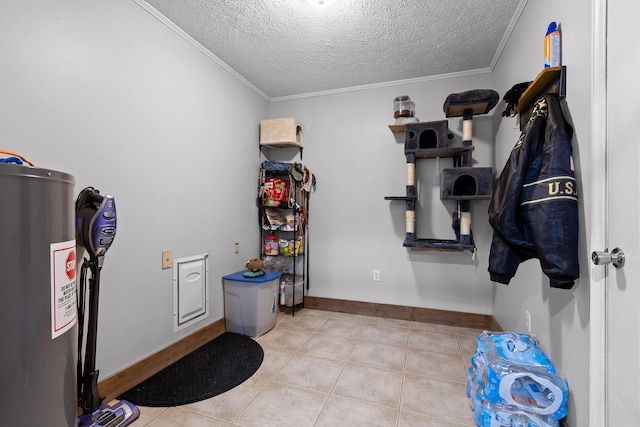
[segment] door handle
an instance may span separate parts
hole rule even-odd
[[[611,253],[605,252],[593,251],[591,257],[593,264],[598,265],[605,265],[611,263],[614,267],[618,269],[623,267],[625,262],[625,254],[620,248],[616,248],[611,251]]]

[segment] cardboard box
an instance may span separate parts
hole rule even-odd
[[[304,127],[296,118],[278,118],[276,119],[269,119],[261,120],[260,125],[260,145],[274,147],[303,147],[304,143]]]

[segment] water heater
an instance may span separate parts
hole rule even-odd
[[[76,279],[76,249],[74,223],[74,177],[67,173],[15,164],[0,163],[0,286],[2,294],[0,301],[0,324],[2,328],[0,335],[0,424],[10,426],[75,426],[77,414],[76,382],[77,336]]]

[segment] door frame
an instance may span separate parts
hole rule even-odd
[[[592,13],[591,116],[592,121],[591,136],[591,215],[590,252],[607,250],[607,156],[607,5],[607,0],[592,0]],[[607,406],[606,397],[607,375],[607,320],[606,289],[608,285],[607,267],[596,267],[590,263],[590,335],[589,414],[589,427],[607,427]]]

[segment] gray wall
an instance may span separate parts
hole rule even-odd
[[[590,125],[591,103],[591,7],[576,0],[565,2],[545,1],[528,2],[492,74],[495,89],[502,94],[514,84],[533,79],[540,71],[543,64],[543,39],[548,23],[555,20],[561,23],[563,34],[563,64],[567,66],[567,79],[566,114],[574,129],[573,147],[577,178],[579,182],[580,232],[579,252],[581,265],[580,278],[572,290],[550,289],[547,277],[542,274],[538,260],[530,260],[522,264],[509,286],[496,285],[492,312],[500,324],[507,330],[524,331],[524,311],[528,310],[532,317],[532,329],[563,375],[567,377],[570,384],[569,421],[572,426],[588,426],[589,346],[589,294],[590,262],[588,244],[590,236],[590,205],[591,129]],[[495,163],[501,170],[519,135],[514,119],[495,120]]]
[[[479,74],[430,80],[424,82],[382,87],[368,87],[355,91],[272,102],[270,112],[271,117],[296,116],[305,126],[304,161],[318,177],[318,190],[311,198],[309,242],[312,257],[309,294],[313,296],[491,314],[492,287],[487,271],[488,247],[490,236],[487,224],[487,201],[474,202],[472,227],[478,250],[476,259],[468,252],[411,251],[402,246],[405,235],[405,202],[383,200],[385,196],[404,196],[406,181],[406,159],[404,155],[404,134],[393,134],[387,125],[393,124],[393,98],[407,93],[416,103],[416,114],[422,121],[446,119],[441,106],[450,93],[492,86],[490,73]],[[451,159],[441,159],[439,166],[434,159],[418,160],[417,168],[420,206],[417,210],[417,232],[420,237],[455,238],[451,225],[451,214],[455,206],[453,202],[439,200],[440,188],[436,181],[438,168],[451,167]],[[475,121],[474,159],[476,166],[492,166],[491,116],[478,116]],[[461,118],[450,119],[450,129],[459,140],[461,136]],[[372,282],[372,269],[380,269],[381,282]]]
[[[20,153],[40,167],[65,171],[76,176],[76,194],[88,185],[115,196],[118,212],[117,239],[105,258],[101,285],[97,364],[102,380],[168,345],[192,331],[224,316],[221,276],[242,269],[247,259],[256,255],[258,244],[254,199],[259,161],[257,142],[259,120],[269,114],[266,100],[132,1],[4,1],[0,9],[0,139],[0,147]],[[161,270],[161,251],[171,248],[174,259],[204,253],[210,254],[210,317],[174,335],[172,270]],[[234,254],[234,242],[240,242],[240,254]]]
[[[536,260],[523,263],[510,287],[489,282],[487,267],[491,230],[487,222],[487,201],[473,202],[473,227],[478,253],[475,259],[468,253],[411,252],[404,248],[404,203],[384,201],[384,196],[405,194],[403,140],[387,128],[392,121],[392,98],[405,93],[416,101],[416,114],[422,121],[443,119],[442,104],[448,94],[476,88],[495,88],[502,96],[513,84],[534,78],[542,67],[542,40],[548,21],[559,20],[564,32],[564,62],[568,67],[567,108],[576,130],[574,145],[581,195],[589,194],[590,10],[576,0],[560,4],[544,0],[528,3],[494,71],[383,87],[368,87],[348,92],[269,102],[131,0],[98,1],[4,1],[0,17],[0,49],[4,58],[0,73],[0,138],[3,147],[23,154],[39,166],[69,172],[77,178],[76,192],[89,185],[116,196],[119,218],[118,235],[103,268],[97,363],[103,379],[177,340],[189,332],[223,316],[221,276],[241,269],[246,259],[257,255],[258,241],[254,200],[257,168],[261,159],[256,145],[260,118],[296,116],[306,126],[303,162],[318,176],[318,191],[311,197],[310,238],[311,250],[310,295],[324,297],[493,314],[506,330],[524,331],[523,310],[532,313],[533,329],[571,385],[570,418],[572,426],[587,425],[588,379],[588,205],[581,199],[581,279],[572,291],[551,290]],[[175,258],[210,253],[211,314],[209,319],[174,335],[172,324],[172,272],[161,268],[161,250],[172,249]],[[500,106],[488,115],[475,118],[474,157],[477,166],[492,166],[498,174],[519,134],[514,119],[502,119]],[[439,200],[435,160],[424,160],[417,166],[420,177],[419,237],[451,238],[450,215],[454,205]],[[296,150],[271,153],[269,157],[283,160],[297,159]],[[450,129],[460,137],[460,119],[450,119]],[[381,282],[372,282],[372,269],[381,270]],[[233,254],[234,242],[240,242],[241,254]],[[438,167],[449,166],[445,158]]]

